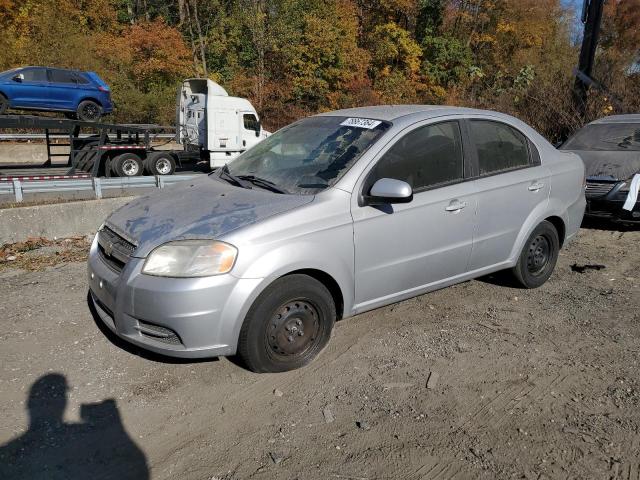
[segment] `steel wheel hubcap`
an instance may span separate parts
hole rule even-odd
[[[137,162],[131,159],[128,159],[123,162],[122,169],[126,176],[136,176],[139,170],[139,167]]]
[[[156,170],[157,170],[159,174],[165,175],[169,173],[171,169],[171,167],[170,163],[167,159],[161,158],[156,161]]]
[[[529,245],[527,259],[527,267],[529,272],[534,275],[540,274],[546,267],[549,261],[551,250],[551,245],[549,239],[543,235],[537,235]]]
[[[310,349],[318,337],[320,326],[317,308],[307,301],[297,300],[287,303],[277,310],[270,320],[266,332],[268,345],[273,353],[284,356],[301,355]]]

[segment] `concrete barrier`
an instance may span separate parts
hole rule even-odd
[[[120,197],[104,199],[74,202],[3,209],[0,210],[0,244],[23,241],[30,237],[61,238],[79,235],[93,234],[109,214],[136,197]]]

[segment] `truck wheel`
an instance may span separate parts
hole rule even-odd
[[[117,177],[128,177],[139,176],[143,174],[144,165],[141,159],[137,154],[129,152],[114,157],[111,162],[111,168]]]
[[[250,370],[257,372],[280,372],[295,369],[306,365],[318,355],[328,342],[336,319],[336,308],[333,298],[327,288],[317,280],[306,275],[292,274],[276,280],[261,293],[249,310],[241,329],[238,344],[238,353],[241,359]]]
[[[527,240],[521,252],[516,265],[512,270],[514,276],[520,285],[527,289],[536,288],[544,284],[552,274],[558,258],[559,250],[559,238],[556,228],[549,222],[545,220],[536,227]]]
[[[9,106],[9,102],[7,98],[7,97],[2,94],[0,94],[0,115],[5,114]]]
[[[90,100],[86,100],[79,103],[77,108],[76,113],[79,120],[90,122],[95,122],[99,121],[102,115],[102,107],[95,102]]]
[[[148,155],[144,162],[146,172],[152,175],[162,175],[162,176],[174,174],[176,167],[176,161],[170,153],[160,151],[151,153]]]

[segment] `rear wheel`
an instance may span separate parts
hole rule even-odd
[[[256,372],[280,372],[295,369],[306,365],[318,355],[328,342],[336,319],[336,308],[331,294],[323,284],[307,275],[293,274],[281,278],[273,282],[256,300],[250,309],[241,328],[238,346],[238,354],[248,368]]]
[[[158,152],[153,152],[148,155],[144,162],[146,171],[151,175],[171,175],[175,172],[176,164],[174,157],[169,153],[160,151]]]
[[[5,114],[9,106],[9,102],[7,98],[2,94],[0,94],[0,115],[3,114]]]
[[[527,240],[521,252],[516,265],[512,270],[513,274],[520,285],[526,288],[536,288],[544,284],[549,278],[553,272],[558,258],[559,250],[559,238],[556,228],[549,221],[543,221],[536,227]]]
[[[84,121],[91,122],[95,122],[99,121],[102,115],[102,107],[94,101],[88,100],[80,102],[77,108],[76,113],[78,119]]]
[[[128,152],[114,157],[111,161],[111,170],[116,176],[123,177],[131,177],[143,175],[143,168],[144,168],[142,160],[137,154]]]

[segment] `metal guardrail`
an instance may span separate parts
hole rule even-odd
[[[46,134],[0,134],[0,141],[34,140],[46,140]],[[163,133],[153,134],[149,135],[153,139],[164,139],[175,138],[175,134]],[[49,137],[53,139],[69,139],[69,135],[59,134],[50,134]],[[95,134],[82,134],[77,137],[80,138],[87,138],[91,136],[95,136]]]
[[[96,198],[102,198],[102,192],[106,190],[137,188],[160,188],[198,177],[195,175],[174,175],[170,176],[149,176],[117,178],[99,178],[60,180],[40,180],[26,181],[16,180],[0,183],[0,195],[13,195],[17,203],[23,202],[25,194],[42,193],[57,193],[70,192],[93,191]]]

